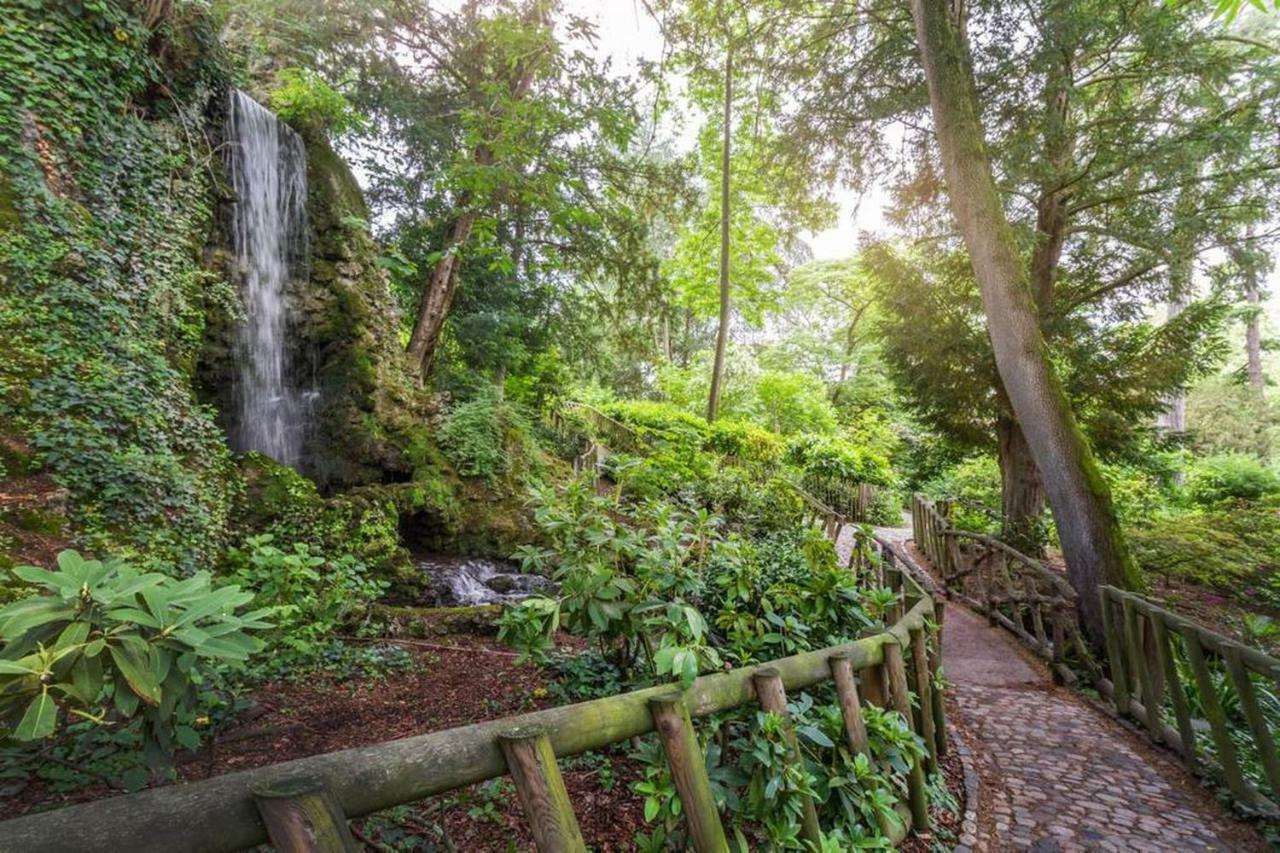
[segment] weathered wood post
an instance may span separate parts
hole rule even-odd
[[[304,777],[270,782],[255,787],[251,792],[273,847],[280,853],[354,853],[360,849],[351,834],[341,807],[323,780],[316,778]]]
[[[578,825],[547,732],[539,727],[513,728],[497,737],[518,793],[539,853],[584,853],[586,847]]]
[[[934,602],[936,631],[929,652],[929,669],[931,681],[937,682],[941,666],[945,605],[943,600],[935,598]],[[947,755],[948,747],[944,690],[939,688],[932,691],[932,712],[934,720],[935,740],[937,756]]]
[[[831,669],[841,709],[846,739],[851,750],[856,753],[862,753],[870,756],[869,741],[861,709],[861,704],[856,685],[850,657],[846,654],[831,655],[828,662]]]
[[[705,759],[681,693],[674,692],[650,700],[649,704],[657,733],[663,745],[674,783],[680,798],[689,834],[697,853],[726,853],[729,849],[706,770]]]
[[[898,642],[884,644],[883,648],[894,706],[910,728],[913,718],[908,683],[902,649]],[[908,792],[913,828],[924,831],[929,829],[928,805],[924,761],[916,760],[912,764],[908,780]]]
[[[1253,737],[1253,741],[1273,796],[1280,796],[1280,759],[1277,755],[1275,738],[1268,725],[1258,701],[1257,695],[1248,670],[1243,662],[1240,648],[1234,644],[1224,647],[1224,662],[1239,699],[1240,706]]]
[[[915,629],[910,632],[912,657],[917,697],[919,702],[918,727],[927,748],[927,760],[929,772],[936,772],[938,753],[934,714],[934,705],[931,672],[927,647],[927,639],[924,627]]]
[[[1167,627],[1162,619],[1153,619],[1153,635],[1169,687],[1169,694],[1172,703],[1180,741],[1178,748],[1188,769],[1193,773],[1198,772],[1197,748],[1190,710],[1174,657],[1174,652]]]
[[[1195,626],[1189,626],[1183,636],[1204,711],[1210,725],[1211,733],[1225,782],[1235,796],[1245,802],[1251,801],[1250,793],[1242,773],[1224,710],[1219,699],[1218,693],[1207,664],[1198,631]]]
[[[1122,627],[1116,623],[1109,587],[1104,586],[1100,590],[1102,620],[1104,629],[1106,650],[1110,664],[1112,680],[1112,698],[1118,713],[1126,716],[1130,709],[1130,695],[1127,671],[1120,634]]]
[[[802,761],[799,745],[794,729],[791,725],[787,704],[785,689],[778,671],[771,668],[765,668],[754,673],[753,680],[759,702],[764,710],[775,713],[783,718],[785,735],[791,754],[791,760],[797,764]],[[811,798],[804,797],[802,803],[802,817],[801,838],[815,849],[821,849],[824,840],[818,818],[816,807]]]

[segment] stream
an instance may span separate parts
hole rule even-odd
[[[414,557],[414,564],[427,576],[429,588],[435,597],[437,606],[467,606],[518,601],[536,594],[554,591],[555,583],[540,575],[521,573],[513,563],[490,558],[443,554],[419,554]]]

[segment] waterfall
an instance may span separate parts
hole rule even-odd
[[[306,153],[301,137],[241,90],[231,91],[226,165],[237,199],[231,214],[231,234],[246,316],[236,335],[237,374],[234,398],[237,406],[231,434],[232,447],[238,451],[257,450],[284,464],[296,467],[301,463],[303,438],[307,426],[306,397],[292,380],[287,349],[286,287],[293,276],[306,276],[307,242],[306,199]]]

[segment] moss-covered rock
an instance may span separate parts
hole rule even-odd
[[[401,636],[420,638],[458,633],[494,633],[503,609],[501,605],[482,605],[455,607],[427,608],[400,606],[374,605],[371,611],[371,621],[383,625],[386,635],[394,637]]]

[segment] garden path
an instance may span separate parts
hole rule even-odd
[[[956,602],[948,602],[943,629],[943,671],[950,682],[948,712],[959,746],[979,780],[980,807],[968,803],[958,851],[1248,851],[1269,849],[1255,829],[1236,818],[1182,766],[1082,696],[1054,684],[1048,670],[1012,637]],[[909,545],[909,528],[876,528],[881,536],[902,543],[921,566],[928,566],[926,558]],[[846,560],[853,542],[847,532],[838,545]]]

